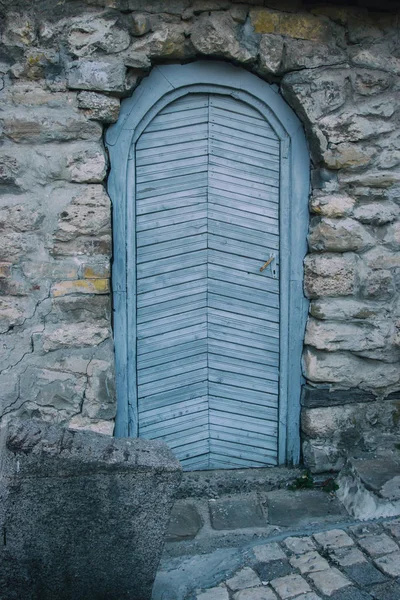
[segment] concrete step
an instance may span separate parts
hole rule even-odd
[[[200,497],[189,497],[176,500],[171,516],[167,541],[164,552],[165,556],[173,557],[212,552],[217,549],[243,545],[258,539],[266,539],[278,534],[318,525],[335,524],[348,521],[349,517],[346,511],[335,495],[316,489],[291,490],[286,488],[269,491],[249,491],[232,494],[222,494],[216,498]]]
[[[221,470],[184,472],[182,481],[177,493],[176,499],[191,498],[217,498],[222,495],[230,494],[243,493],[266,492],[287,487],[304,474],[304,469],[299,468],[279,467],[264,468]]]
[[[339,486],[337,495],[350,515],[360,520],[376,519],[383,517],[400,516],[400,457],[391,455],[385,456],[377,456],[365,455],[349,459],[339,475],[337,482]]]

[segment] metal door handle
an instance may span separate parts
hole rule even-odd
[[[271,264],[275,257],[276,256],[272,255],[270,257],[264,264],[260,269],[260,272],[262,272]]]

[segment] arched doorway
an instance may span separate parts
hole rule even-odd
[[[130,98],[123,102],[119,122],[108,130],[107,141],[111,159],[109,190],[114,209],[114,259],[113,276],[118,407],[116,434],[166,440],[187,470],[223,468],[258,467],[298,461],[302,345],[307,306],[302,290],[303,269],[308,219],[309,158],[301,123],[274,88],[255,76],[228,63],[202,62],[156,67]]]

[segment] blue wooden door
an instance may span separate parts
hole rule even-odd
[[[209,93],[192,93],[171,102],[149,123],[137,141],[135,149],[137,336],[137,390],[140,437],[163,440],[171,447],[186,469],[257,467],[278,464],[279,302],[279,219],[280,143],[278,137],[259,111],[232,96]],[[259,271],[267,260],[269,266]]]

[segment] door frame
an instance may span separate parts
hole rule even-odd
[[[136,376],[136,312],[135,143],[145,128],[160,110],[173,101],[189,93],[209,93],[229,95],[250,105],[263,115],[281,140],[280,167],[280,337],[278,464],[298,464],[300,457],[300,402],[302,379],[301,359],[305,326],[309,305],[303,293],[303,260],[307,250],[308,214],[308,200],[310,185],[310,167],[309,154],[302,124],[281,96],[276,85],[270,85],[242,68],[223,62],[198,61],[182,65],[156,65],[130,97],[122,101],[119,120],[107,130],[106,143],[110,157],[111,169],[108,181],[108,191],[113,205],[113,264],[112,275],[117,404],[115,433],[116,437],[138,437],[138,418]]]

